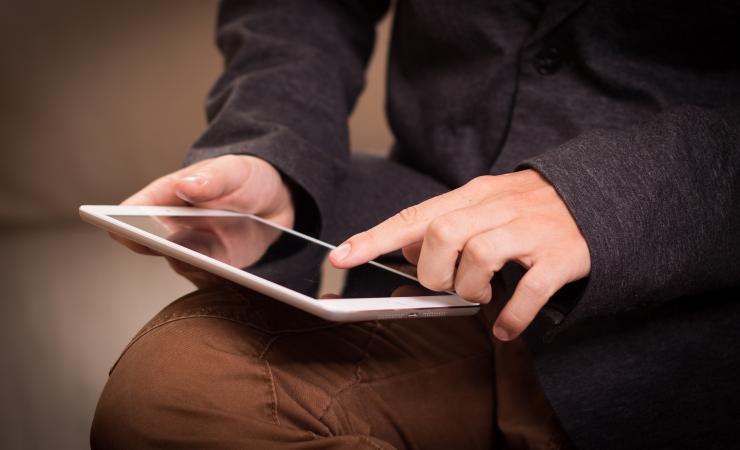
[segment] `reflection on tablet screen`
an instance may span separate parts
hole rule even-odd
[[[328,261],[329,248],[262,223],[249,217],[143,216],[112,215],[113,218],[258,276],[314,298],[324,299],[339,298],[371,298],[397,296],[424,296],[449,294],[431,291],[423,287],[416,281],[372,265],[365,264],[353,269],[336,269]]]

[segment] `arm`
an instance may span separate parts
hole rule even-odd
[[[553,184],[573,215],[588,244],[591,257],[591,273],[573,309],[566,316],[560,330],[579,321],[703,292],[740,285],[740,266],[736,261],[740,253],[740,107],[715,108],[684,107],[658,115],[652,122],[616,132],[588,132],[552,151],[526,162],[521,168],[534,168]]]
[[[523,171],[505,175],[480,177],[455,190],[433,198],[405,210],[368,231],[353,236],[332,253],[332,262],[339,267],[350,267],[402,247],[408,260],[416,264],[420,282],[433,290],[453,289],[468,301],[486,303],[491,300],[490,278],[512,260],[527,269],[494,325],[494,335],[505,341],[518,336],[557,291],[573,281],[584,280],[585,289],[577,285],[581,295],[572,311],[555,300],[548,305],[566,315],[564,326],[634,308],[647,301],[658,302],[713,289],[739,285],[740,271],[735,260],[740,246],[740,125],[737,109],[713,110],[687,108],[661,115],[653,122],[619,132],[590,132],[523,165]]]
[[[363,85],[365,66],[374,42],[374,25],[388,7],[388,1],[363,2],[359,0],[333,1],[274,0],[270,1],[223,1],[218,26],[218,43],[226,59],[226,68],[210,94],[207,102],[208,128],[188,154],[187,167],[159,178],[124,201],[132,205],[189,205],[253,213],[284,226],[315,232],[320,225],[320,219],[332,206],[332,189],[343,173],[348,155],[346,119]],[[148,249],[130,241],[114,236],[125,245],[140,253],[152,253]],[[199,285],[203,279],[190,277]]]
[[[311,215],[317,219],[331,209],[332,189],[343,175],[349,154],[347,118],[364,83],[364,69],[374,44],[374,25],[388,8],[388,1],[335,0],[331,1],[275,0],[271,1],[223,1],[219,14],[217,40],[225,59],[225,70],[210,93],[207,102],[208,128],[188,154],[187,163],[227,154],[254,155],[269,162],[294,184],[293,194],[305,191],[318,209]]]

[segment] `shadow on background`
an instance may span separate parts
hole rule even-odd
[[[173,274],[163,260],[131,254],[95,229],[78,221],[76,210],[80,203],[116,203],[154,178],[179,167],[185,150],[204,127],[203,98],[222,65],[212,42],[216,3],[212,0],[99,2],[38,0],[4,5],[0,26],[3,66],[0,72],[0,231],[2,297],[0,301],[2,376],[0,383],[0,449],[85,449],[91,417],[109,368],[130,337],[163,306],[193,287]],[[390,136],[382,114],[385,43],[380,43],[371,67],[368,87],[350,121],[353,147],[383,153],[389,146]],[[387,41],[388,20],[381,25],[380,41]]]

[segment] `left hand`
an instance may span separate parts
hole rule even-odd
[[[488,303],[492,295],[490,281],[506,262],[513,261],[527,269],[510,300],[502,310],[493,327],[494,336],[503,341],[514,339],[527,327],[553,294],[567,283],[586,277],[589,273],[591,264],[588,246],[573,217],[551,184],[532,169],[504,175],[478,177],[459,188],[406,209],[371,229],[353,236],[331,253],[331,262],[338,268],[353,267],[395,250],[402,249],[406,259],[417,265],[418,280],[427,288],[439,291],[453,289],[463,298],[471,302]]]
[[[282,235],[279,230],[251,220],[245,220],[239,217],[221,217],[217,218],[205,217],[174,216],[156,218],[169,232],[167,240],[175,243],[235,267],[246,268],[259,261],[269,248]],[[169,264],[174,271],[189,280],[197,287],[202,289],[217,284],[224,284],[224,279],[174,258],[166,257]]]

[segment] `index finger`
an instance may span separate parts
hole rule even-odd
[[[416,205],[407,208],[372,228],[351,237],[331,252],[330,260],[335,267],[342,268],[347,268],[356,266],[374,259],[383,254],[397,250],[408,245],[422,240],[428,226],[433,219],[449,212],[469,205],[479,200],[477,192],[464,186],[447,193],[434,197]]]

